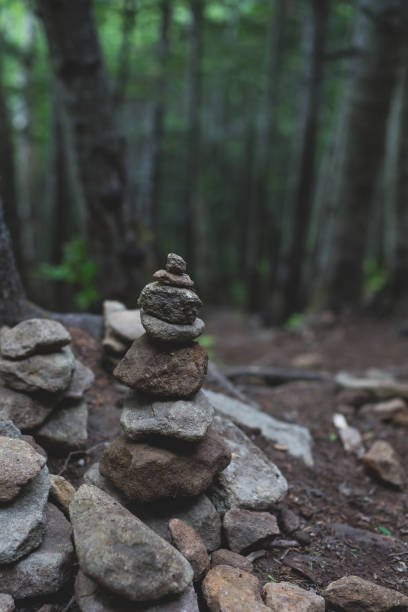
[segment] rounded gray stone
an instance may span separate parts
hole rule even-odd
[[[11,595],[4,593],[0,593],[0,612],[12,612],[15,610],[15,606],[14,601]]]
[[[141,313],[141,322],[148,336],[157,341],[172,343],[185,343],[193,340],[200,336],[205,328],[205,322],[197,316],[191,325],[184,325],[169,323],[158,318],[148,314],[142,310]]]
[[[47,504],[46,511],[46,525],[43,539],[39,547],[33,552],[16,563],[11,565],[0,566],[0,590],[4,590],[19,599],[29,598],[48,595],[56,593],[69,578],[74,560],[74,551],[71,536],[71,526],[62,513],[52,504]]]
[[[80,361],[76,359],[75,362],[74,369],[70,384],[64,394],[64,400],[80,400],[86,391],[90,388],[94,381],[95,376],[92,370],[86,366]]]
[[[162,284],[158,282],[154,282],[145,286],[141,293],[138,301],[139,305],[146,313],[171,323],[186,325],[192,325],[202,304],[201,300],[195,292],[189,289],[176,287]]]
[[[64,347],[59,352],[30,356],[20,360],[13,360],[4,358],[0,358],[0,374],[7,386],[15,390],[31,393],[44,391],[50,393],[58,393],[66,390],[70,384],[75,362],[74,355],[69,347]]]
[[[214,414],[213,408],[201,390],[190,400],[162,401],[152,401],[152,398],[136,393],[131,395],[125,402],[121,418],[121,425],[126,436],[135,440],[139,440],[153,434],[185,440],[194,441],[203,438],[212,422]]]
[[[29,319],[22,322],[12,328],[3,328],[0,335],[0,352],[3,357],[17,359],[27,357],[34,354],[51,352],[56,351],[70,343],[71,337],[67,329],[60,323],[56,321],[47,319]]]
[[[105,588],[129,600],[141,602],[159,599],[163,597],[180,594],[193,580],[193,571],[190,565],[182,555],[126,509],[101,490],[91,485],[82,485],[75,495],[70,505],[70,515],[73,528],[76,550],[81,570]]]
[[[174,253],[169,253],[167,257],[166,268],[167,271],[174,274],[181,274],[186,273],[187,265],[184,259],[180,256]]]
[[[81,450],[86,444],[88,437],[87,429],[88,417],[88,407],[86,401],[82,400],[77,404],[57,409],[41,427],[36,433],[36,437],[41,445],[57,453],[62,453],[66,451]]]
[[[27,484],[18,496],[12,503],[0,508],[0,565],[12,563],[29,553],[40,545],[45,530],[45,509],[50,487],[50,481],[47,467],[44,466],[39,475]]]
[[[11,420],[20,430],[25,431],[33,429],[41,425],[54,409],[56,401],[38,400],[24,393],[21,393],[5,387],[0,387],[0,420]]]

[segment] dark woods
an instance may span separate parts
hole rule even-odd
[[[405,296],[408,267],[408,50],[408,3],[404,0],[111,0],[32,0],[4,0],[0,7],[0,142],[1,196],[22,284],[14,270],[7,231],[0,216],[2,301],[4,310],[23,301],[22,283],[31,300],[51,310],[97,309],[103,297],[118,297],[132,306],[150,270],[161,265],[168,250],[184,254],[207,302],[236,304],[263,315],[268,322],[284,320],[309,308],[355,308],[375,303],[385,309]]]

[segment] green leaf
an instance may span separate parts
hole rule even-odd
[[[378,530],[383,534],[387,536],[391,536],[391,532],[386,528],[382,526],[378,526]]]

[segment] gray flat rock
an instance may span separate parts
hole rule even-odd
[[[168,322],[184,325],[192,325],[202,304],[201,300],[195,292],[190,289],[164,285],[157,282],[153,282],[145,286],[139,297],[138,304],[146,313]]]
[[[194,321],[189,325],[185,325],[170,323],[148,314],[141,310],[141,321],[144,328],[149,336],[154,339],[162,342],[177,343],[183,343],[191,341],[201,335],[205,327],[205,323],[200,318],[196,317]]]
[[[88,407],[86,401],[82,400],[78,404],[57,409],[41,427],[36,434],[36,437],[43,446],[56,452],[62,452],[82,449],[86,444],[88,437],[87,429],[88,415]]]
[[[16,563],[0,567],[0,589],[10,593],[14,597],[20,599],[49,595],[57,592],[69,578],[74,560],[74,551],[71,537],[72,527],[60,510],[51,504],[47,504],[46,513],[46,526],[42,542],[36,550]]]
[[[106,478],[99,473],[99,463],[94,463],[84,475],[85,483],[94,485],[107,493],[139,518],[157,534],[171,543],[171,537],[168,524],[172,518],[179,518],[193,527],[199,534],[210,553],[221,546],[221,519],[213,504],[205,494],[196,498],[177,501],[167,501],[165,505],[161,503],[157,504],[135,504],[131,502]]]
[[[40,401],[26,394],[11,390],[5,387],[0,387],[0,420],[11,420],[17,427],[23,431],[31,430],[41,425],[54,409],[56,401]]]
[[[11,328],[3,328],[0,334],[0,352],[3,357],[17,359],[40,353],[48,353],[56,351],[70,343],[71,337],[68,331],[62,324],[56,321],[47,319],[28,319]]]
[[[379,399],[386,399],[396,397],[408,398],[408,383],[397,381],[391,376],[380,371],[375,371],[364,377],[359,377],[344,371],[340,371],[336,376],[335,381],[342,388],[368,392],[372,395]]]
[[[192,582],[193,574],[191,566],[182,555],[111,497],[96,487],[89,485],[82,485],[75,495],[70,505],[70,514],[79,564],[83,572],[109,590],[128,600],[141,602],[155,600],[168,596],[180,594]]]
[[[118,339],[126,343],[130,343],[145,333],[141,321],[141,317],[139,308],[134,310],[116,310],[110,313],[107,318],[107,325]]]
[[[47,466],[44,466],[39,475],[26,485],[23,490],[14,501],[6,506],[0,506],[0,564],[13,563],[39,546],[42,539],[45,527],[45,511],[50,485]]]
[[[94,381],[95,376],[92,370],[76,359],[75,362],[74,369],[70,384],[64,394],[64,400],[80,400],[86,391],[90,388]]]
[[[237,427],[232,422],[216,416],[212,426],[229,447],[232,454],[231,462],[224,471],[216,476],[208,492],[209,497],[219,512],[224,512],[233,507],[237,507],[252,510],[265,510],[285,497],[288,489],[287,481],[275,464],[271,462],[261,450]]]
[[[125,402],[121,418],[121,426],[127,437],[135,440],[142,439],[151,434],[191,441],[195,441],[203,438],[212,422],[214,414],[213,408],[201,390],[190,400],[154,401],[145,395],[133,393]]]
[[[262,434],[265,438],[288,448],[288,453],[295,457],[299,457],[309,466],[313,466],[312,445],[312,437],[308,429],[303,426],[283,422],[276,419],[247,404],[223,394],[214,392],[206,389],[205,393],[217,412],[246,427],[260,429]]]
[[[58,352],[31,356],[20,360],[13,360],[4,358],[0,358],[0,374],[7,386],[15,390],[31,393],[44,391],[50,393],[58,393],[66,390],[70,384],[75,362],[74,355],[69,347],[64,347]]]
[[[157,602],[145,605],[127,601],[106,590],[99,585],[80,571],[75,582],[75,594],[78,605],[81,612],[199,612],[197,597],[192,584],[179,596],[161,603]]]

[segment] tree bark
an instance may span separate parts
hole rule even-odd
[[[262,274],[262,260],[271,264],[270,255],[272,251],[268,242],[275,237],[275,233],[269,209],[269,175],[271,167],[274,137],[276,129],[276,114],[278,98],[279,76],[279,68],[281,59],[284,21],[286,9],[285,0],[271,0],[271,16],[268,29],[267,51],[266,89],[261,111],[261,123],[258,130],[256,151],[249,203],[246,248],[246,282],[248,289],[248,300],[247,304],[250,311],[258,311],[261,306],[262,297],[267,290],[266,285],[271,275]]]
[[[10,325],[14,324],[22,317],[27,305],[26,298],[16,264],[13,252],[11,238],[5,222],[3,204],[0,198],[0,325]]]
[[[332,266],[329,271],[327,284],[328,302],[331,307],[337,309],[348,306],[356,306],[360,304],[363,281],[363,264],[366,247],[366,230],[377,179],[384,153],[386,127],[392,96],[400,67],[402,46],[408,32],[408,4],[403,0],[360,0],[358,7],[359,16],[357,21],[354,44],[360,52],[354,61],[341,118],[342,132],[338,145],[343,150],[334,152],[334,158],[340,161],[338,167],[333,168],[325,180],[333,188],[327,190],[329,197],[329,207],[333,207],[337,216],[333,240]]]
[[[123,263],[124,254],[122,248],[124,232],[123,223],[123,211],[126,188],[126,177],[124,144],[113,121],[113,101],[109,89],[90,0],[36,0],[45,28],[54,72],[57,80],[61,83],[65,102],[72,127],[80,178],[86,202],[86,228],[91,254],[100,267],[100,288],[103,296],[121,296],[126,285]]]
[[[305,71],[305,85],[301,94],[303,103],[300,119],[300,128],[295,135],[299,140],[297,172],[295,176],[292,215],[293,228],[288,260],[288,276],[284,292],[284,318],[295,312],[304,310],[305,297],[302,287],[302,273],[306,252],[306,242],[312,205],[315,173],[316,150],[324,73],[324,60],[326,45],[329,11],[329,0],[312,0],[308,17],[305,21],[305,30],[304,34],[307,52]]]
[[[131,72],[131,65],[130,61],[131,55],[131,36],[136,23],[137,9],[137,0],[123,0],[122,15],[122,38],[117,61],[117,75],[115,84],[114,99],[116,108],[121,105],[125,98],[126,90]]]
[[[18,212],[18,201],[16,187],[16,178],[13,141],[11,124],[8,106],[4,89],[3,76],[3,61],[4,43],[2,35],[0,33],[0,166],[1,170],[0,177],[0,194],[3,199],[5,222],[8,226],[15,250],[15,255],[18,267],[21,273],[23,273],[20,230]]]
[[[190,8],[192,19],[190,34],[190,60],[188,78],[188,108],[187,112],[188,118],[186,157],[186,169],[184,203],[184,219],[185,253],[191,274],[194,275],[196,270],[197,209],[198,205],[198,184],[200,172],[200,118],[202,90],[202,66],[204,7],[204,0],[190,0]]]

